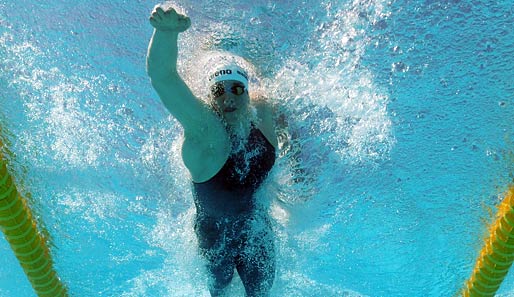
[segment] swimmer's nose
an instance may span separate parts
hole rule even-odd
[[[225,94],[223,100],[224,105],[231,106],[233,106],[235,102],[233,97],[227,94]]]

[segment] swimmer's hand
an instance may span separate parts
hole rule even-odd
[[[150,19],[150,23],[155,29],[163,31],[182,32],[186,30],[190,27],[191,23],[190,18],[184,15],[178,13],[172,8],[168,8],[165,12],[161,6],[157,5],[152,12]]]

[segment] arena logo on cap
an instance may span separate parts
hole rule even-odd
[[[231,75],[233,74],[233,70],[229,69],[225,69],[223,70],[219,70],[217,71],[209,77],[209,81],[210,81],[216,77],[227,75]],[[248,75],[245,73],[239,70],[235,70],[236,73],[242,76],[247,80],[248,80]]]
[[[228,75],[232,74],[232,70],[231,69],[228,69],[224,70],[219,70],[215,72],[215,73],[210,76],[209,80],[211,80],[215,77],[221,76],[224,75]]]

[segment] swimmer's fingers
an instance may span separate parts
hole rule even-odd
[[[166,13],[165,12],[162,8],[161,6],[156,6],[155,9],[156,13],[160,15],[161,16],[162,16]]]
[[[165,11],[162,12],[166,15],[170,15],[172,16],[174,15],[178,15],[178,14],[174,8],[171,7],[169,8]]]
[[[154,16],[151,16],[149,19],[150,23],[153,27],[157,29],[159,27],[160,21],[161,20],[156,20],[158,19]]]
[[[157,29],[162,30],[169,31],[182,32],[186,30],[190,27],[191,23],[190,19],[182,14],[178,14],[174,8],[168,8],[165,12],[160,6],[156,6],[152,12],[150,19],[151,25]]]
[[[160,5],[158,5],[154,7],[154,9],[151,14],[151,19],[155,20],[156,21],[161,21],[164,19],[177,14],[175,10],[172,8],[170,8],[165,11],[163,9]]]
[[[158,12],[163,10],[158,6],[156,6],[152,12],[150,17],[149,19],[152,26],[157,28],[157,27],[162,20],[162,16],[164,13],[165,12],[160,13]]]
[[[164,15],[164,11],[162,9],[158,4],[157,6],[155,6],[151,14],[151,17],[157,20],[161,20],[163,15]]]
[[[170,7],[165,10],[159,5],[158,5],[156,6],[155,6],[153,11],[152,12],[152,16],[160,17],[162,19],[169,17],[173,17],[177,15],[179,15],[173,7]]]
[[[181,19],[180,17],[179,21],[181,25],[180,28],[180,32],[182,32],[188,29],[191,25],[191,21],[189,17],[181,16]]]

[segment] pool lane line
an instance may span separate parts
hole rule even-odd
[[[18,191],[12,177],[9,173],[7,167],[7,162],[1,150],[3,145],[0,139],[0,227],[25,273],[34,290],[39,297],[53,297],[68,296],[67,289],[58,276],[54,268],[52,259],[44,237],[38,232],[35,221],[25,200]]]
[[[485,240],[485,244],[480,253],[471,276],[465,283],[462,293],[463,297],[471,297],[494,296],[508,272],[514,260],[514,185],[511,185],[505,197],[498,207],[498,212],[496,221],[491,225],[489,237]]]

